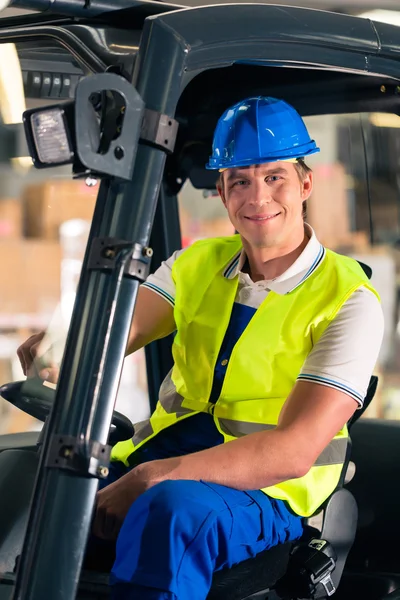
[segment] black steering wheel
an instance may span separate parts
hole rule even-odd
[[[26,380],[4,384],[0,388],[0,396],[18,408],[37,419],[44,422],[49,414],[54,402],[55,394],[55,390],[44,383],[43,380],[36,378],[30,378]],[[109,445],[115,445],[117,442],[127,440],[133,437],[134,433],[134,427],[129,418],[114,410],[112,418],[112,422],[108,440]]]

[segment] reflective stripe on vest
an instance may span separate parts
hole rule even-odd
[[[228,279],[223,275],[226,265],[242,249],[239,236],[230,237],[197,242],[183,253],[174,263],[172,272],[176,287],[174,316],[177,328],[173,346],[174,367],[161,386],[158,404],[149,421],[141,423],[135,429],[135,437],[114,447],[112,453],[113,460],[122,460],[126,464],[129,455],[158,432],[200,411],[212,413],[216,425],[226,442],[257,431],[266,431],[277,425],[280,412],[295,383],[308,354],[345,302],[358,287],[365,286],[376,294],[357,262],[327,250],[323,260],[307,279],[288,294],[280,295],[271,291],[258,309],[235,346],[230,357],[220,396],[215,405],[209,403],[216,360],[228,325],[237,290],[238,278]],[[338,482],[345,457],[348,438],[347,428],[343,427],[318,458],[314,465],[304,477],[283,482],[262,490],[269,495],[287,501],[296,514],[307,516],[313,514],[335,488]]]
[[[219,428],[223,434],[238,438],[253,433],[264,431],[272,430],[276,428],[276,424],[269,424],[239,421],[230,419],[220,418],[218,421]],[[343,464],[346,456],[347,446],[348,441],[346,437],[332,440],[315,461],[314,466],[323,466],[337,464]],[[180,415],[198,414],[198,411],[194,411],[190,409],[183,409],[182,404],[185,399],[176,392],[174,393],[169,393],[168,396],[160,396],[159,402],[164,409],[168,414],[173,414],[179,418]],[[155,433],[152,426],[151,419],[135,424],[135,434],[132,441],[136,447],[140,445]],[[174,387],[170,375],[166,379],[171,390]]]

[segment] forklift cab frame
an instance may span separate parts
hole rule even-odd
[[[6,585],[14,600],[75,599],[99,477],[105,475],[100,452],[107,453],[110,425],[138,288],[149,268],[150,247],[154,249],[152,269],[181,245],[176,195],[187,178],[197,187],[212,189],[216,182],[203,167],[211,145],[212,132],[220,114],[231,104],[246,96],[262,94],[281,97],[293,104],[303,116],[372,111],[399,113],[400,73],[400,29],[360,18],[312,10],[256,4],[230,4],[191,9],[144,1],[127,8],[127,2],[82,2],[55,1],[45,14],[0,21],[0,42],[57,39],[92,75],[78,83],[76,97],[64,122],[66,131],[70,130],[74,172],[102,178],[52,411],[46,423],[26,535],[15,581],[11,576]],[[102,154],[87,136],[89,100],[100,93],[98,132],[116,106],[106,101],[111,91],[123,98],[124,117],[118,136],[109,138]],[[151,403],[154,408],[160,382],[171,365],[170,338],[153,343],[146,351]],[[267,590],[251,591],[244,586],[239,598],[267,598]],[[38,166],[47,166],[31,135],[30,148]],[[40,9],[41,3],[25,1],[11,4]],[[346,508],[353,526],[356,518],[352,501]],[[28,138],[35,110],[26,115]],[[312,597],[327,597],[329,590],[325,587]],[[209,598],[226,598],[223,589]],[[66,440],[70,453],[64,456]]]

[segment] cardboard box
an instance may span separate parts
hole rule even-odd
[[[22,235],[23,213],[22,208],[22,202],[17,199],[0,199],[0,239],[7,238],[20,238]]]
[[[90,187],[82,180],[55,180],[43,183],[26,186],[23,193],[23,198],[25,233],[27,237],[51,240],[59,240],[59,226],[70,219],[81,219],[91,222],[99,186]]]
[[[60,298],[60,283],[61,249],[59,243],[54,241],[24,240],[0,240],[0,280],[1,284],[0,307],[0,313],[13,315],[23,313],[52,313]]]
[[[330,165],[319,165],[314,168],[314,185],[312,195],[310,199],[307,203],[307,221],[315,230],[318,238],[321,243],[331,249],[335,249],[340,245],[348,242],[350,231],[349,211],[348,204],[347,188],[348,186],[347,175],[342,164],[332,164]]]

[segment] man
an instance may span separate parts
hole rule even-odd
[[[246,99],[227,110],[217,125],[209,168],[220,171],[218,190],[238,236],[199,241],[188,249],[175,253],[140,289],[127,350],[128,354],[176,330],[173,346],[174,366],[161,387],[158,404],[150,420],[136,425],[134,439],[115,446],[108,485],[99,491],[93,528],[95,537],[117,542],[112,578],[114,599],[206,599],[214,571],[240,562],[274,545],[302,536],[302,517],[312,515],[338,484],[347,444],[346,423],[363,401],[383,336],[383,319],[378,296],[356,262],[322,248],[311,228],[303,222],[303,206],[312,193],[312,174],[302,158],[319,151],[297,112],[283,100],[259,97]],[[18,351],[27,375],[41,336],[29,339]]]

